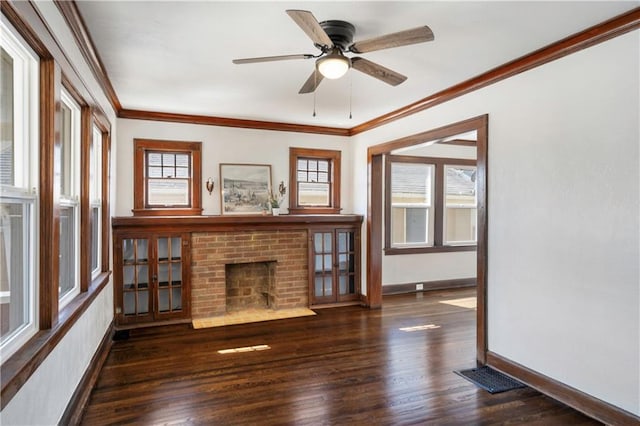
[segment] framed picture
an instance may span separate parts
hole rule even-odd
[[[271,165],[249,164],[220,164],[220,180],[221,200],[222,206],[221,211],[223,215],[237,215],[260,214],[269,208],[269,194],[271,190]]]

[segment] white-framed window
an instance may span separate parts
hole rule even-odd
[[[421,163],[391,162],[391,247],[424,247],[433,245],[433,226],[434,216],[433,212],[434,200],[434,165]]]
[[[5,361],[37,332],[37,315],[38,215],[38,197],[35,189],[38,183],[38,120],[39,62],[37,56],[3,18],[0,24],[0,244],[0,358]]]
[[[469,166],[445,165],[444,172],[444,228],[443,239],[445,245],[465,245],[477,243],[477,201],[476,166]]]
[[[92,278],[95,278],[101,271],[102,225],[102,133],[98,127],[94,126],[92,132],[92,139],[90,147],[90,205],[91,227],[91,261],[90,265]]]
[[[59,308],[63,307],[80,292],[80,266],[79,262],[80,222],[79,202],[80,186],[80,147],[81,111],[79,106],[64,89],[61,94],[61,121],[59,167],[60,195],[59,212],[60,227]]]

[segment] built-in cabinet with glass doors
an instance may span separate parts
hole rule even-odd
[[[309,244],[309,280],[310,284],[309,293],[311,306],[357,301],[360,299],[359,263],[360,232],[359,228],[338,228],[328,227],[309,230],[310,239]]]
[[[149,322],[190,319],[190,277],[188,269],[190,262],[190,234],[134,234],[128,233],[124,235],[116,235],[114,245],[116,300],[116,326],[127,326]]]

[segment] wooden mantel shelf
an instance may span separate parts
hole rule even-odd
[[[156,230],[182,232],[215,231],[254,230],[260,229],[267,230],[306,228],[316,225],[348,225],[361,224],[363,220],[363,215],[341,214],[320,214],[318,215],[281,215],[277,216],[267,215],[244,215],[210,216],[124,216],[112,218],[112,225],[113,229],[124,228],[133,228],[137,230],[152,231]]]

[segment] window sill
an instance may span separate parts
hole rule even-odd
[[[195,216],[202,215],[203,208],[150,208],[148,209],[132,209],[133,215],[136,216]]]
[[[457,252],[466,251],[477,251],[477,245],[466,245],[464,246],[443,246],[421,247],[408,247],[404,248],[394,247],[384,247],[384,255],[398,255],[409,254],[432,253]]]
[[[338,206],[337,208],[331,207],[316,207],[300,208],[302,207],[294,208],[289,207],[289,214],[294,215],[299,214],[297,215],[312,214],[340,214],[341,209]]]
[[[0,399],[0,409],[4,409],[9,402],[37,369],[84,313],[108,283],[111,272],[103,272],[92,281],[87,291],[79,294],[72,300],[59,312],[58,320],[52,329],[40,330],[28,342],[1,365],[0,374],[2,381]]]

